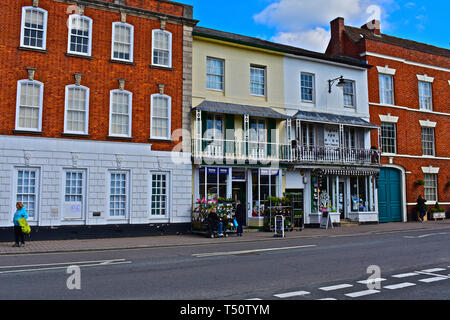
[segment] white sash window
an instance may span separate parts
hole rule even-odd
[[[18,84],[16,112],[16,130],[41,131],[43,95],[43,84],[37,81],[24,80],[20,80]]]
[[[132,93],[124,90],[112,90],[110,96],[110,136],[127,137],[131,137],[131,131]]]
[[[88,134],[89,105],[89,89],[85,87],[81,86],[74,85],[66,86],[66,97],[65,120],[65,127],[64,132],[67,133],[84,134]]]
[[[151,96],[151,138],[156,139],[170,139],[171,135],[171,99],[168,95],[155,94]]]
[[[69,20],[68,50],[68,53],[82,55],[91,56],[92,34],[92,19],[88,17],[75,14],[74,15],[70,15]]]
[[[170,32],[163,30],[153,30],[152,35],[152,65],[167,67],[172,68],[172,35]]]
[[[48,14],[46,10],[40,8],[32,7],[23,7],[22,10],[21,40],[20,45],[23,47],[39,49],[45,50],[46,48],[47,19]]]
[[[112,45],[112,60],[118,60],[131,62],[133,61],[133,57],[134,27],[129,24],[118,22],[113,22]]]

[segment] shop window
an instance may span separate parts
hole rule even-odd
[[[200,198],[209,200],[221,198],[227,198],[227,189],[229,168],[199,168],[199,189]]]
[[[253,217],[260,217],[264,216],[264,211],[268,204],[266,200],[270,197],[278,197],[277,191],[279,170],[263,169],[259,169],[257,170],[252,170],[252,186],[253,208]]]
[[[367,178],[368,177],[362,176],[358,177],[350,177],[351,207],[351,212],[365,212],[369,211],[368,193]]]

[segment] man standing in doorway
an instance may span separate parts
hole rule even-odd
[[[238,236],[242,236],[243,234],[243,226],[246,222],[246,218],[245,207],[241,204],[240,200],[237,200],[236,205],[236,210],[235,217],[238,224],[237,230],[237,234]]]

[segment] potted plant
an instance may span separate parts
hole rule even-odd
[[[436,220],[437,219],[445,219],[446,215],[445,213],[445,209],[444,209],[440,206],[438,202],[436,202],[435,206],[430,210],[431,212],[432,218]]]
[[[418,179],[420,180],[415,181],[414,184],[416,186],[424,186],[425,184],[424,180]]]

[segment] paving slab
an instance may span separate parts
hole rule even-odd
[[[82,240],[63,240],[41,241],[27,241],[25,246],[20,248],[12,247],[13,242],[6,242],[0,243],[0,255],[34,254],[43,253],[70,252],[107,250],[128,249],[185,246],[227,243],[265,241],[280,241],[284,238],[275,238],[271,232],[245,232],[243,237],[238,237],[231,235],[226,238],[217,238],[213,239],[198,235],[193,234],[181,235],[126,238],[110,238]],[[285,239],[293,239],[329,237],[349,237],[358,235],[397,232],[420,231],[428,231],[432,232],[438,230],[450,229],[450,220],[431,222],[423,223],[417,222],[362,225],[354,227],[336,227],[332,229],[307,228],[301,231],[285,232]],[[11,232],[11,237],[13,240],[13,232]]]

